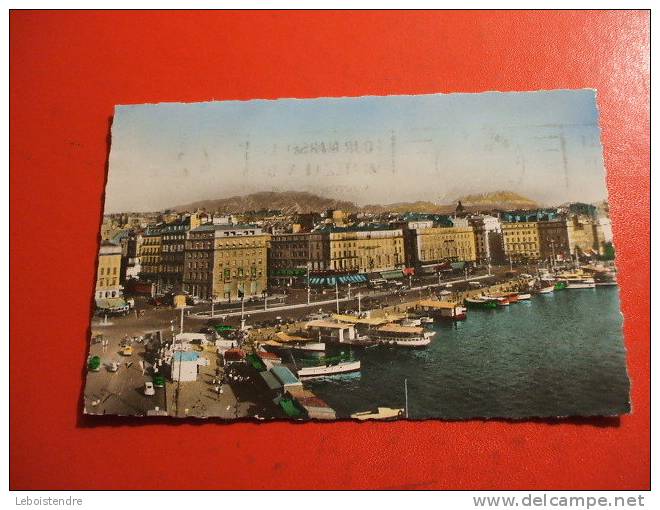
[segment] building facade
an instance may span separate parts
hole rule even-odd
[[[162,256],[161,269],[158,277],[160,290],[164,292],[180,290],[183,282],[185,252],[185,244],[188,231],[198,227],[201,221],[196,213],[191,215],[187,215],[183,218],[165,225],[161,229],[161,250]]]
[[[493,263],[497,264],[503,262],[504,258],[504,248],[500,221],[497,217],[488,215],[470,217],[468,221],[474,230],[475,237],[476,259],[479,263]]]
[[[285,283],[292,283],[292,279],[306,276],[308,271],[326,271],[329,267],[329,234],[322,232],[312,232],[310,233],[299,233],[275,234],[271,236],[268,254],[268,274],[271,284],[278,285]]]
[[[413,238],[409,243],[412,255],[411,260],[413,266],[417,267],[435,264],[446,261],[459,262],[459,261],[474,262],[477,258],[475,233],[473,227],[469,226],[462,227],[437,227],[423,228],[411,230],[410,234]]]
[[[142,236],[142,243],[139,250],[141,271],[140,272],[140,279],[150,281],[156,284],[156,291],[160,292],[159,285],[162,262],[162,245],[161,226],[157,225],[146,229]]]
[[[96,299],[100,299],[120,297],[122,293],[120,281],[121,269],[122,251],[121,247],[107,241],[102,241],[99,251],[95,297]]]
[[[354,228],[331,228],[328,235],[329,270],[340,272],[354,272],[367,273],[391,270],[403,267],[405,263],[404,240],[402,228],[395,229],[374,227]]]
[[[262,295],[267,289],[267,249],[270,236],[263,233],[260,228],[249,225],[222,225],[206,224],[189,231],[185,244],[183,282],[183,289],[193,295],[205,299],[213,299],[229,301],[238,300],[244,297],[253,297]]]
[[[570,251],[568,233],[566,221],[559,219],[560,220],[542,221],[538,221],[539,253],[539,259],[553,263],[565,260],[570,257]]]
[[[589,217],[582,217],[575,215],[566,220],[569,250],[571,255],[575,255],[577,252],[588,255],[602,253],[605,238],[602,224],[596,219]]]
[[[512,261],[527,261],[538,260],[540,257],[540,250],[538,222],[518,221],[520,222],[502,222],[502,231],[505,256]]]

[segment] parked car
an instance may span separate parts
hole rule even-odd
[[[99,356],[92,356],[89,360],[88,365],[88,369],[93,372],[98,372],[100,369],[101,364],[101,360]]]
[[[145,396],[151,396],[155,395],[155,390],[153,382],[147,381],[144,385],[144,389],[143,391]]]
[[[122,348],[121,353],[124,356],[131,356],[133,353],[133,348],[129,345],[127,345]]]

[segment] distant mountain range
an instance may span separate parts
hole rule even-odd
[[[317,212],[332,209],[355,211],[359,209],[353,202],[325,198],[306,192],[288,191],[284,192],[259,192],[241,196],[235,196],[227,198],[198,201],[192,203],[172,208],[177,212],[191,211],[202,209],[208,211],[227,213],[243,213],[249,211],[272,210],[280,210],[290,213],[298,213]]]
[[[448,214],[454,211],[459,200],[467,211],[483,209],[533,209],[539,207],[537,203],[515,192],[503,191],[466,195],[458,198],[450,204],[438,204],[428,201],[402,202],[382,205],[376,204],[366,205],[361,207],[352,202],[326,198],[307,192],[285,191],[287,192],[259,192],[246,195],[226,198],[199,201],[172,208],[179,212],[201,210],[225,213],[244,213],[249,211],[272,210],[281,210],[290,214],[298,213],[317,212],[332,209],[338,209],[350,212],[360,212],[375,213],[394,212],[398,213],[411,212]]]
[[[509,191],[496,191],[486,193],[466,195],[458,198],[457,201],[460,201],[464,207],[472,207],[508,209],[534,209],[539,207],[538,203],[517,193]]]

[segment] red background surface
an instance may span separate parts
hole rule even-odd
[[[11,16],[10,56],[11,146],[11,265],[10,486],[15,489],[360,488],[480,488],[640,489],[649,487],[650,220],[649,157],[649,15],[645,12],[356,12],[352,13],[90,12],[14,12]],[[618,260],[634,413],[614,422],[509,423],[500,421],[303,424],[144,423],[139,419],[94,419],[81,417],[81,393],[109,144],[109,123],[115,104],[201,100],[527,90],[584,87],[597,88]],[[35,345],[43,366],[36,378]]]

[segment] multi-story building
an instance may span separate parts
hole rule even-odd
[[[156,291],[159,292],[158,284],[160,280],[160,276],[162,263],[162,238],[161,231],[162,225],[155,225],[157,226],[148,227],[144,232],[142,236],[142,244],[139,251],[141,269],[140,274],[140,279],[150,281],[156,284]]]
[[[502,235],[502,231],[499,219],[497,217],[488,215],[480,215],[478,216],[473,216],[468,219],[469,224],[473,227],[475,236],[476,258],[479,263],[501,263],[504,259],[504,249]]]
[[[336,227],[328,229],[328,243],[329,263],[328,268],[333,271],[341,272],[350,271],[355,272],[368,273],[392,270],[404,267],[405,260],[403,230],[400,228],[392,229],[388,226],[371,226],[367,227]]]
[[[249,225],[225,225],[205,224],[189,231],[185,244],[183,289],[193,295],[206,299],[237,300],[243,297],[259,296],[267,290],[267,247],[269,240],[269,235],[262,232],[260,228]]]
[[[140,233],[131,232],[128,236],[126,244],[126,251],[123,255],[122,260],[122,281],[129,279],[137,279],[142,271],[140,258],[140,254],[142,245],[142,234]]]
[[[534,260],[538,260],[541,255],[541,250],[539,240],[539,230],[537,221],[515,221],[501,223],[505,256],[513,261]]]
[[[180,290],[183,280],[185,243],[188,231],[198,227],[200,224],[200,217],[196,214],[192,214],[173,222],[163,225],[161,229],[161,245],[162,259],[161,270],[158,277],[160,286],[162,291],[175,290]]]
[[[543,221],[538,221],[539,259],[547,261],[557,261],[566,260],[570,255],[568,234],[566,221],[562,219],[557,220]]]
[[[600,221],[591,217],[572,215],[566,222],[567,229],[569,250],[571,255],[575,255],[578,252],[591,255],[591,254],[602,253],[603,245],[605,241],[603,227]]]
[[[121,247],[108,241],[102,241],[100,247],[99,251],[95,298],[100,299],[120,297],[122,293],[120,281],[122,252]]]
[[[278,285],[285,283],[292,283],[293,279],[307,276],[308,272],[317,271],[325,271],[329,269],[329,234],[325,232],[310,232],[303,233],[275,234],[271,236],[268,259],[268,275],[271,284]]]
[[[423,228],[411,230],[409,234],[412,238],[409,244],[411,251],[411,262],[414,267],[422,267],[436,264],[446,261],[461,262],[473,262],[477,259],[475,233],[472,226],[461,226],[459,227],[437,227]]]

